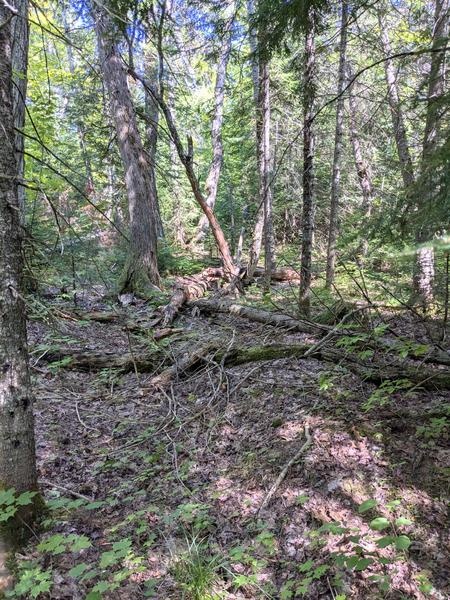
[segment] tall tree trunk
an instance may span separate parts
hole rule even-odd
[[[394,62],[391,60],[384,61],[388,100],[390,108],[395,139],[399,160],[400,169],[406,192],[410,191],[414,183],[414,170],[409,147],[404,119],[397,82],[397,76]],[[385,6],[378,9],[378,16],[380,32],[380,36],[383,52],[386,57],[392,55],[392,50],[388,33],[388,27],[384,17]]]
[[[228,64],[231,51],[231,33],[234,16],[234,4],[232,1],[227,8],[231,11],[231,15],[227,21],[223,34],[223,41],[218,60],[214,94],[214,111],[211,129],[211,139],[213,155],[212,160],[207,177],[205,187],[207,205],[214,210],[217,195],[219,180],[223,159],[222,127],[223,121],[223,109],[225,93],[225,84]],[[207,216],[204,213],[200,218],[195,236],[193,242],[198,243],[204,240],[207,234],[209,226]]]
[[[21,133],[24,127],[26,110],[25,105],[27,86],[28,51],[29,39],[28,0],[15,0],[11,3],[17,11],[17,16],[11,21],[12,51],[12,61],[13,79],[14,83],[12,92],[15,134],[15,142],[17,171],[20,181],[24,176],[24,137]],[[18,197],[20,212],[21,223],[25,224],[25,188],[19,185],[18,192]]]
[[[264,217],[265,281],[267,287],[270,285],[271,275],[274,264],[274,240],[272,206],[272,196],[270,176],[270,94],[269,71],[268,64],[264,61],[260,61],[259,100],[259,112],[258,116],[261,120],[260,130],[261,128],[259,155],[260,190],[259,194],[263,205]]]
[[[125,173],[125,183],[127,192],[130,227],[130,243],[129,254],[120,286],[120,291],[132,291],[147,294],[159,286],[159,277],[157,261],[157,233],[156,229],[157,217],[156,200],[149,170],[149,161],[138,129],[135,112],[127,82],[127,72],[117,47],[120,35],[110,15],[103,6],[96,4],[94,14],[102,72],[108,93],[112,117],[115,125],[120,153]]]
[[[312,119],[315,99],[315,39],[314,8],[309,8],[307,27],[305,41],[303,113],[304,124],[303,129],[303,199],[302,222],[302,236],[299,302],[299,309],[307,315],[310,313],[310,301],[312,274],[312,254],[314,237],[315,217],[314,176],[314,161],[315,139]]]
[[[269,232],[265,236],[265,251],[268,255],[266,266],[268,260],[271,271],[274,262],[273,249],[272,192],[270,186],[270,85],[268,71],[268,64],[260,58],[258,48],[258,35],[252,22],[255,14],[254,0],[247,0],[247,7],[249,26],[249,38],[250,44],[253,88],[256,116],[256,127],[255,125],[257,162],[259,177],[258,203],[254,228],[251,245],[249,251],[249,259],[247,267],[247,277],[252,278],[259,261],[264,231]],[[265,228],[265,216],[269,217],[269,227]]]
[[[370,164],[365,160],[361,146],[357,122],[357,114],[358,114],[353,84],[349,90],[349,134],[352,147],[357,175],[362,194],[362,214],[365,223],[370,218],[372,210],[374,194]],[[366,256],[368,249],[368,243],[365,236],[359,244],[358,252],[362,257]],[[354,77],[350,66],[347,62],[347,76],[349,81]]]
[[[88,195],[94,191],[94,184],[90,159],[86,145],[86,133],[84,125],[81,120],[77,119],[76,122],[76,126],[79,144],[82,158],[85,167],[86,183],[86,193]],[[73,56],[72,45],[68,42],[66,45],[68,62],[69,66],[69,72],[73,77],[75,73],[75,64]],[[68,38],[70,34],[67,12],[68,8],[65,1],[61,4],[62,13],[62,17],[65,35]]]
[[[326,288],[331,288],[335,275],[335,269],[337,254],[336,249],[339,230],[339,213],[340,191],[341,165],[341,159],[343,144],[344,104],[344,99],[342,92],[344,88],[346,75],[347,22],[348,8],[346,0],[342,0],[342,13],[340,43],[337,93],[338,97],[336,108],[335,142],[334,151],[331,190],[330,213],[330,218],[328,240],[326,278]]]
[[[147,91],[145,94],[145,110],[147,118],[146,139],[146,148],[149,158],[149,173],[156,205],[156,224],[157,234],[159,238],[164,238],[164,230],[160,210],[156,179],[157,150],[159,119],[159,110],[157,102]],[[151,41],[147,38],[147,46],[144,53],[144,69],[146,77],[157,89],[162,90],[162,81],[160,81],[164,76],[164,71],[163,67],[160,63],[158,55],[153,52],[151,45]],[[155,22],[155,26],[160,30],[164,26],[165,5],[159,10],[159,22],[156,21],[154,10],[148,11],[149,24],[152,18]]]
[[[0,125],[2,132],[0,148],[0,306],[0,489],[15,488],[18,493],[37,489],[32,389],[29,377],[25,309],[22,292],[22,279],[23,269],[22,246],[23,230],[20,223],[18,195],[18,174],[15,156],[15,143],[12,82],[11,12],[4,3],[0,3]],[[24,507],[24,512],[17,516],[23,520],[32,519],[33,508]],[[18,20],[22,17],[12,17]],[[27,18],[26,12],[22,15]]]
[[[442,105],[442,98],[445,92],[445,51],[432,53],[428,83],[427,100],[427,110],[422,152],[421,175],[419,194],[420,198],[419,203],[426,207],[432,200],[434,186],[431,159],[437,145],[441,110],[445,110]],[[433,301],[434,266],[434,252],[432,247],[423,246],[426,242],[430,242],[433,232],[429,230],[426,222],[421,224],[416,234],[416,243],[420,246],[417,250],[413,280],[415,298],[421,303],[424,309]],[[445,46],[448,40],[449,16],[449,0],[435,0],[435,5],[433,35],[433,49]]]
[[[177,154],[177,150],[174,144],[169,141],[170,163],[170,176],[172,196],[172,207],[173,213],[172,226],[173,226],[175,242],[184,248],[187,243],[187,237],[183,222],[183,209],[181,201],[183,191],[180,180],[181,174],[179,166],[179,159]],[[173,86],[170,85],[168,95],[168,102],[170,110],[174,111],[175,100],[174,97]]]

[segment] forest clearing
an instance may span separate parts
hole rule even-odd
[[[450,235],[449,0],[358,1],[295,0],[0,0],[0,597],[45,600],[217,600],[221,599],[444,600],[450,597],[449,442],[450,400]]]

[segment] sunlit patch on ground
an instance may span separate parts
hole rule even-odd
[[[436,477],[431,488],[427,470],[442,468],[449,454],[444,441],[425,448],[421,437],[416,435],[417,417],[396,416],[394,406],[378,413],[378,423],[360,407],[375,388],[354,375],[317,360],[282,359],[226,369],[210,363],[161,392],[148,387],[149,375],[122,374],[111,372],[84,373],[61,369],[52,374],[43,361],[35,373],[37,402],[37,443],[40,475],[47,497],[77,498],[70,492],[107,503],[89,512],[81,508],[57,514],[44,537],[57,533],[85,535],[93,545],[83,552],[82,561],[96,565],[103,552],[111,552],[114,542],[129,538],[138,566],[121,589],[104,597],[110,600],[136,600],[149,590],[160,600],[178,600],[187,583],[177,568],[186,560],[193,577],[212,577],[210,586],[228,599],[280,598],[283,588],[287,599],[290,586],[312,577],[303,596],[308,600],[334,597],[341,593],[354,600],[383,598],[378,584],[387,573],[390,578],[389,597],[425,599],[422,589],[431,587],[431,598],[442,600],[447,595],[449,554],[444,487]],[[410,536],[411,545],[394,564],[381,565],[378,558],[393,557],[392,547],[379,548],[376,541],[392,529],[375,532],[369,525],[377,517],[409,520],[397,532]],[[74,325],[65,335],[77,339],[80,346],[126,348],[125,333],[114,326],[96,325],[95,331]],[[226,316],[214,320],[214,334],[229,339],[230,328],[239,342],[265,343],[268,329]],[[73,597],[90,586],[66,577],[80,556],[51,557],[59,578],[54,600]],[[312,445],[286,472],[267,507],[259,508],[284,467],[304,443],[307,423]],[[361,571],[333,564],[332,555],[353,556],[358,545],[361,557],[379,557]],[[421,414],[434,398],[422,392],[413,401],[396,399],[406,409]],[[211,334],[208,320],[182,317],[200,339]],[[101,574],[107,579],[131,563],[127,557]],[[270,342],[287,337],[296,344],[302,337],[271,330]],[[359,512],[359,506],[371,498],[377,504],[367,512]],[[343,528],[346,532],[319,531],[331,524]],[[349,538],[360,535],[358,543]]]

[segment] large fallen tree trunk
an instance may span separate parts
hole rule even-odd
[[[166,385],[184,372],[207,360],[209,355],[213,355],[216,363],[223,362],[224,366],[230,367],[245,364],[250,362],[274,360],[286,358],[314,358],[342,366],[366,380],[376,383],[381,383],[387,380],[407,380],[415,386],[430,389],[450,389],[450,369],[435,369],[422,365],[418,368],[415,363],[395,363],[391,360],[376,358],[363,361],[354,355],[343,353],[341,348],[325,346],[321,347],[312,344],[286,345],[281,344],[235,348],[225,350],[217,349],[224,344],[212,342],[182,356],[181,360],[167,369],[160,375],[152,379],[151,384],[161,386]]]
[[[273,360],[284,358],[315,358],[343,366],[366,380],[378,383],[388,380],[405,379],[419,387],[430,389],[450,389],[450,369],[442,368],[431,368],[423,364],[419,366],[411,361],[405,362],[395,361],[389,356],[381,357],[375,356],[367,360],[361,360],[358,356],[331,345],[307,344],[283,344],[223,349],[226,344],[223,339],[216,339],[184,353],[174,364],[152,379],[150,383],[155,386],[163,386],[213,355],[215,362],[223,362],[224,366],[235,366],[251,362]],[[162,352],[115,354],[111,352],[98,352],[70,351],[66,350],[53,355],[47,354],[45,358],[58,361],[58,366],[82,370],[95,370],[107,368],[115,368],[127,371],[151,372],[156,370],[161,361]]]
[[[166,326],[172,323],[182,306],[186,303],[190,301],[202,298],[206,292],[212,289],[213,283],[225,278],[224,269],[211,267],[206,269],[200,273],[189,277],[181,277],[177,279],[174,292],[169,303],[161,310],[162,318],[162,324]],[[271,272],[271,279],[278,282],[289,281],[297,281],[299,276],[295,270],[288,268],[283,268]],[[262,267],[258,267],[254,273],[254,277],[264,277],[265,271]],[[244,285],[251,282],[243,280]]]
[[[199,274],[188,277],[178,278],[175,285],[175,290],[169,303],[161,309],[162,321],[162,325],[165,327],[173,322],[181,307],[188,301],[201,298],[208,290],[212,289],[212,285],[223,277],[223,268],[210,268],[206,269]]]
[[[108,351],[75,350],[67,349],[61,349],[61,350],[49,352],[42,356],[40,360],[44,360],[55,368],[66,368],[83,371],[95,371],[105,369],[118,369],[124,372],[134,371],[136,367],[139,372],[153,372],[157,367],[161,360],[161,354],[159,351],[142,353],[143,352],[135,353],[125,352],[120,354],[116,352]]]
[[[218,349],[217,342],[211,341],[190,351],[185,352],[181,357],[177,359],[175,363],[151,379],[150,384],[157,387],[163,387],[179,376],[199,363],[206,360],[208,356],[215,353]]]
[[[300,280],[300,276],[298,272],[291,268],[280,268],[271,271],[271,281],[280,282],[297,282]],[[254,270],[253,277],[260,277],[264,278],[266,273],[265,268],[261,267],[256,267]]]
[[[220,312],[238,316],[257,322],[294,331],[311,334],[321,338],[325,336],[329,338],[333,337],[357,335],[366,335],[355,350],[361,350],[361,345],[365,348],[384,353],[396,354],[397,360],[400,351],[409,358],[423,362],[439,364],[450,366],[450,353],[437,347],[430,347],[428,351],[417,354],[415,344],[383,337],[374,337],[368,332],[355,331],[342,327],[334,327],[295,318],[289,316],[247,306],[237,304],[224,300],[213,300],[199,299],[191,304],[204,312],[209,313]],[[339,349],[341,354],[343,350]]]
[[[199,299],[191,304],[204,312],[209,313],[221,312],[245,318],[257,322],[289,329],[293,331],[297,331],[321,336],[327,333],[332,329],[330,326],[317,324],[312,322],[296,319],[287,315],[275,313],[247,306],[237,304],[224,300],[213,300]]]

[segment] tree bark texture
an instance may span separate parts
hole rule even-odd
[[[116,26],[104,6],[95,5],[94,14],[102,72],[109,96],[110,107],[117,135],[117,141],[125,173],[125,183],[128,197],[130,248],[123,278],[120,285],[121,291],[147,291],[159,285],[159,277],[157,261],[157,210],[153,184],[151,179],[149,161],[138,129],[135,112],[127,81],[127,72],[117,47],[119,36]]]
[[[328,238],[326,278],[326,287],[329,289],[334,281],[337,255],[337,242],[339,231],[339,210],[340,194],[341,162],[343,143],[344,117],[344,97],[342,93],[345,84],[346,74],[347,21],[348,9],[346,0],[342,0],[342,7],[341,28],[340,41],[337,94],[338,98],[336,106],[335,140],[332,173],[330,208],[330,218]]]
[[[148,153],[149,163],[149,174],[151,181],[153,195],[155,199],[156,209],[156,224],[157,234],[159,238],[164,238],[164,229],[161,217],[156,179],[157,150],[159,119],[159,108],[157,102],[147,91],[145,94],[145,111],[148,119],[146,131],[146,148]],[[153,50],[151,44],[151,40],[147,38],[147,46],[144,52],[144,69],[146,77],[160,92],[163,86],[164,69],[160,62],[159,57]],[[164,23],[165,8],[159,10],[159,22],[154,25],[158,27],[159,33]],[[149,10],[148,15],[149,25],[151,19],[156,21],[154,10]]]
[[[10,10],[0,2],[0,129],[2,133],[0,148],[0,351],[0,488],[5,489],[12,487],[18,492],[37,489],[32,389],[29,376],[25,309],[22,292],[23,259],[22,254],[22,229],[20,223],[20,211],[18,199],[17,168],[15,152],[14,114],[12,76],[12,55]]]
[[[259,171],[260,175],[259,188],[260,189],[259,196],[263,206],[264,220],[264,239],[265,261],[265,282],[267,286],[270,284],[271,277],[271,273],[274,267],[274,240],[273,221],[272,194],[270,176],[270,163],[271,159],[270,154],[270,89],[269,70],[268,63],[264,61],[260,61],[259,67],[260,71],[259,96],[259,112],[258,117],[261,121],[261,129],[259,153]]]
[[[11,21],[12,55],[12,62],[13,78],[14,84],[12,89],[15,135],[15,141],[17,172],[20,181],[24,176],[24,137],[21,133],[24,127],[26,110],[25,106],[27,87],[28,50],[29,40],[28,0],[15,0],[11,3],[17,11],[17,16]],[[25,188],[22,186],[18,186],[18,198],[20,211],[21,223],[25,224]]]
[[[256,118],[255,123],[256,147],[256,153],[259,178],[259,188],[257,202],[256,218],[249,253],[249,261],[247,267],[247,277],[252,278],[260,257],[264,228],[264,195],[262,192],[264,189],[261,183],[265,165],[263,160],[261,163],[263,144],[263,136],[262,127],[263,123],[261,110],[260,101],[263,96],[260,92],[260,76],[265,66],[261,69],[260,60],[258,52],[258,45],[257,32],[253,23],[255,12],[255,4],[254,0],[247,0],[247,10],[249,26],[249,40],[251,52],[251,61],[253,88],[253,94]]]
[[[397,81],[397,76],[395,63],[391,60],[384,61],[385,75],[387,86],[387,93],[391,114],[395,140],[397,149],[401,174],[406,191],[410,190],[414,183],[414,171],[406,130],[403,113]],[[383,7],[378,10],[378,16],[380,31],[380,36],[383,52],[386,57],[392,55],[392,50],[388,32],[389,32],[384,13],[386,9]]]
[[[314,162],[315,140],[313,121],[313,114],[315,99],[315,41],[314,8],[309,8],[307,30],[305,38],[305,54],[303,88],[303,116],[304,120],[303,135],[303,198],[302,221],[301,276],[299,295],[299,306],[301,311],[308,315],[310,311],[310,301],[312,274],[312,254],[314,237],[315,219],[314,174]]]
[[[432,203],[434,191],[436,186],[433,175],[432,157],[439,141],[439,124],[441,116],[445,110],[442,101],[445,90],[445,51],[431,53],[427,97],[427,109],[422,154],[420,186],[418,192],[418,202],[426,209],[427,205]],[[417,250],[413,280],[414,293],[424,309],[432,302],[435,271],[434,264],[434,249],[423,245],[430,242],[434,232],[430,231],[426,222],[420,225],[416,235]],[[449,16],[449,0],[435,0],[433,39],[432,45],[434,49],[444,46],[448,43]]]

